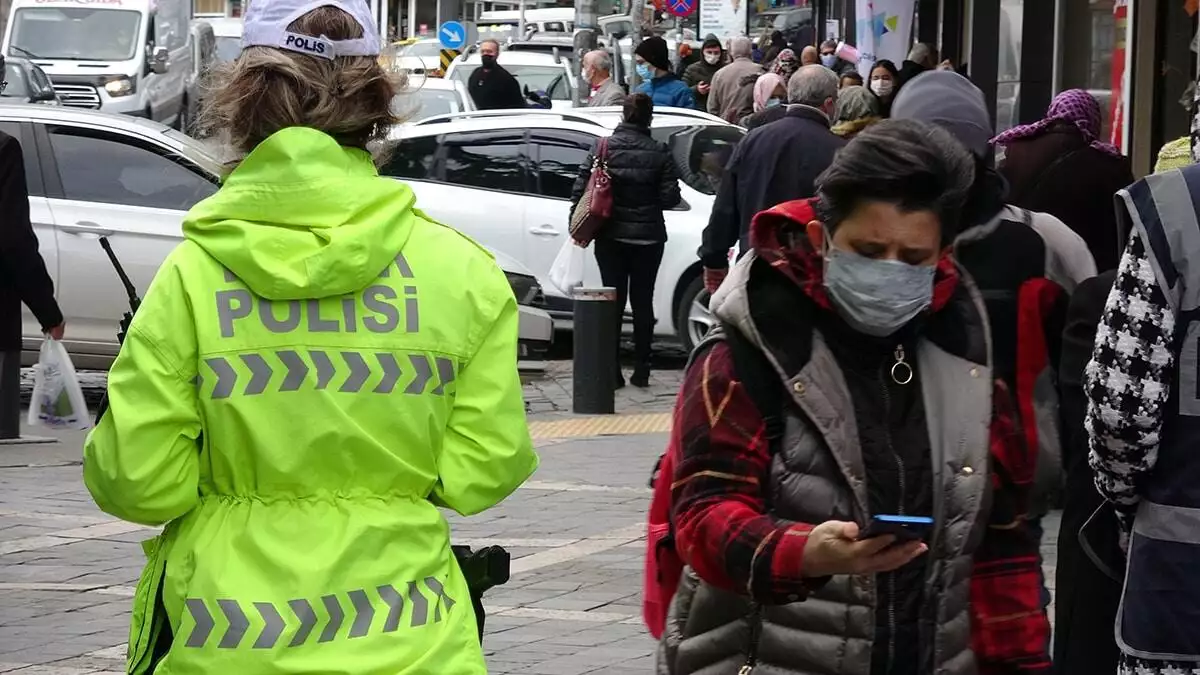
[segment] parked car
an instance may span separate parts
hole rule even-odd
[[[567,237],[571,191],[579,169],[597,139],[609,135],[620,121],[621,110],[615,107],[556,111],[482,111],[445,116],[395,128],[390,139],[398,144],[390,161],[380,171],[411,184],[424,211],[496,250],[507,253],[535,272],[547,295],[547,307],[560,325],[569,326],[572,304],[566,294],[548,281],[551,264]],[[669,146],[681,177],[682,204],[665,214],[668,240],[657,279],[654,303],[656,335],[676,337],[689,349],[711,328],[697,254],[725,163],[746,131],[706,113],[691,110],[656,108],[651,133]],[[584,284],[600,284],[599,269],[590,255]]]
[[[144,293],[168,253],[182,240],[181,221],[188,208],[216,191],[222,167],[208,146],[161,124],[138,118],[62,108],[0,104],[0,129],[20,140],[24,149],[31,218],[42,256],[55,283],[56,295],[68,326],[65,344],[80,368],[106,368],[119,350],[116,338],[120,317],[128,310],[126,294],[96,239],[107,236],[134,285]],[[522,303],[521,336],[527,354],[548,349],[553,331],[548,314],[533,305],[543,299],[531,272],[501,255],[502,264]],[[23,313],[23,337],[28,359],[34,359],[42,338],[39,325],[29,312]]]
[[[511,73],[522,87],[532,92],[545,92],[555,110],[572,107],[574,90],[577,80],[577,74],[572,66],[572,60],[566,56],[536,51],[516,51],[502,50],[497,62]],[[457,80],[467,87],[471,74],[483,64],[478,49],[474,48],[456,58],[450,65],[445,75],[446,79]]]
[[[440,78],[444,75],[440,59],[441,45],[438,39],[418,39],[406,45],[399,46],[392,59],[391,65],[394,70],[416,76],[435,78]]]
[[[39,66],[26,59],[11,57],[5,59],[4,85],[0,92],[0,98],[9,99],[3,102],[20,102],[61,106],[61,102],[49,79]]]
[[[236,59],[241,52],[241,46],[243,31],[243,19],[236,17],[213,17],[204,19],[212,26],[216,41],[216,62],[230,62]]]
[[[461,112],[468,112],[476,109],[464,85],[459,81],[449,79],[416,77],[409,80],[408,89],[393,99],[393,110],[409,123],[431,117]]]

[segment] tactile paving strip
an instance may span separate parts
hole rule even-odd
[[[655,413],[653,414],[631,414],[578,417],[551,421],[536,421],[529,423],[529,429],[534,440],[616,435],[628,435],[670,432],[673,413]]]

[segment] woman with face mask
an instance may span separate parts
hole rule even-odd
[[[782,118],[787,112],[787,102],[786,83],[779,75],[772,73],[765,73],[758,78],[755,84],[753,93],[754,101],[753,106],[754,112],[740,120],[739,124],[749,130],[759,127]]]
[[[881,105],[881,115],[889,118],[891,106],[899,87],[899,72],[893,62],[885,59],[876,62],[871,71],[868,85],[871,92],[877,96]]]
[[[1032,474],[1031,454],[1015,432],[1002,385],[993,384],[984,301],[949,255],[974,176],[974,159],[945,131],[913,121],[883,121],[847,144],[819,180],[816,199],[787,202],[756,216],[750,229],[751,251],[738,262],[709,304],[720,325],[694,352],[675,411],[672,505],[675,548],[689,568],[681,579],[659,651],[659,673],[738,672],[739,667],[786,675],[965,675],[1012,672],[1048,673],[1048,623],[1040,611],[1036,562],[1015,562],[1004,556],[1009,538],[1024,536],[1022,487]],[[932,524],[901,539],[867,526],[889,515],[932,518]]]

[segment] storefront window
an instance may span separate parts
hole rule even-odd
[[[812,0],[748,0],[747,12],[749,27],[748,35],[756,41],[764,35],[768,36],[775,30],[781,31],[789,44],[816,44],[818,34],[814,26],[815,14]]]
[[[1102,112],[1102,138],[1108,139],[1112,129],[1114,57],[1121,60],[1119,67],[1123,68],[1123,54],[1118,51],[1118,44],[1124,40],[1124,25],[1118,26],[1114,11],[1115,0],[1064,0],[1063,31],[1061,41],[1063,45],[1061,90],[1077,88],[1087,90],[1099,100]]]
[[[999,133],[1017,125],[1019,118],[1021,78],[1021,50],[1024,9],[1024,0],[1001,0],[998,43],[997,98],[996,131]]]

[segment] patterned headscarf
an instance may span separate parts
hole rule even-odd
[[[800,63],[795,52],[790,48],[782,49],[770,66],[770,72],[780,76],[786,82],[790,81],[791,76],[799,69]]]
[[[1081,89],[1071,89],[1063,92],[1056,96],[1050,105],[1045,118],[1035,123],[1015,127],[993,138],[992,143],[996,145],[1005,145],[1017,140],[1039,136],[1052,126],[1060,122],[1072,123],[1082,134],[1091,147],[1114,156],[1122,156],[1121,151],[1114,146],[1099,139],[1101,124],[1101,112],[1099,103],[1092,95]]]
[[[753,92],[753,108],[754,112],[759,112],[765,108],[768,101],[777,87],[783,86],[786,90],[786,85],[781,77],[774,73],[764,73],[756,80]]]

